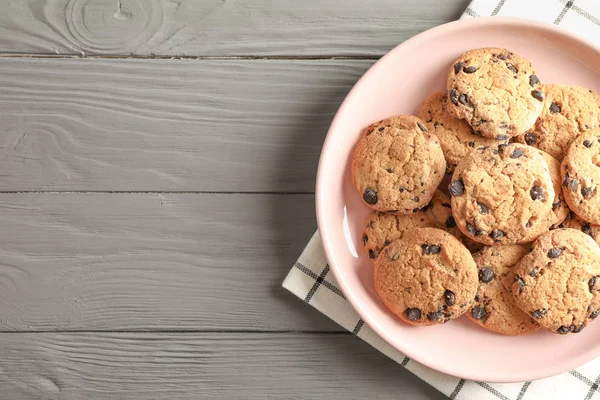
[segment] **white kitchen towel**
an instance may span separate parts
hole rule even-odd
[[[536,381],[508,384],[500,384],[463,380],[430,369],[408,358],[386,343],[366,325],[343,295],[330,271],[318,231],[312,238],[283,283],[285,288],[330,318],[406,368],[439,390],[451,399],[467,400],[538,400],[560,399],[577,400],[600,399],[600,358],[567,373]],[[461,18],[470,18],[482,16],[507,16],[527,18],[555,24],[570,30],[589,40],[595,38],[600,39],[600,0],[474,0],[466,10]]]

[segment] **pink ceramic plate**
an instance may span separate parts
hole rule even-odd
[[[557,27],[528,21],[495,17],[458,21],[429,30],[398,46],[379,61],[360,79],[340,108],[330,128],[321,155],[316,189],[318,224],[330,265],[345,295],[365,321],[384,339],[407,356],[427,366],[446,373],[468,379],[497,382],[525,381],[549,376],[570,370],[600,355],[600,322],[593,323],[579,334],[563,336],[541,331],[527,336],[507,337],[492,333],[478,327],[463,317],[442,326],[428,327],[414,327],[404,324],[387,311],[373,288],[373,268],[361,248],[360,235],[367,212],[352,184],[349,166],[353,148],[361,132],[368,124],[395,114],[414,114],[427,95],[445,88],[446,76],[454,60],[466,50],[483,47],[504,47],[524,55],[535,65],[542,83],[559,83],[583,85],[600,92],[600,50]]]

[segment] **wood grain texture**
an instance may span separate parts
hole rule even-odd
[[[139,399],[294,399],[334,398],[339,399],[444,399],[441,394],[416,378],[402,367],[353,336],[344,334],[286,334],[144,333],[77,333],[9,334],[1,334],[0,359],[0,399],[68,399],[72,400],[98,398]]]
[[[331,119],[348,91],[372,62],[343,60],[297,61],[263,60],[243,61],[48,59],[0,58],[0,191],[244,191],[313,192],[319,153]]]
[[[281,283],[315,229],[313,195],[126,194],[54,194],[0,194],[0,330],[159,330],[342,331],[340,327],[283,289]]]
[[[24,0],[0,3],[0,51],[16,53],[99,55],[183,55],[206,56],[259,55],[326,56],[380,56],[396,45],[422,31],[457,18],[468,4],[469,0],[336,0],[202,0]]]

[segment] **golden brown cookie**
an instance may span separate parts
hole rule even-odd
[[[591,90],[582,87],[571,85],[554,85],[544,85],[542,89],[546,95],[543,110],[534,127],[524,134],[519,135],[516,139],[520,142],[536,147],[552,155],[561,162],[569,146],[576,137],[600,126],[600,96]]]
[[[459,240],[447,232],[433,228],[417,228],[403,238],[393,242],[383,250],[375,261],[374,284],[377,292],[384,303],[393,313],[403,320],[414,325],[429,325],[442,323],[462,315],[472,304],[477,288],[477,269],[470,253]]]
[[[358,190],[365,204],[378,211],[403,214],[412,213],[426,206],[430,201],[436,189],[443,177],[446,166],[443,153],[437,138],[428,132],[423,121],[414,116],[395,116],[370,126],[355,148],[352,163],[352,176],[354,185]]]
[[[542,111],[544,98],[536,72],[529,61],[523,57],[505,49],[495,48],[485,48],[468,51],[455,61],[448,76],[447,87],[449,95],[448,111],[458,118],[464,119],[478,132],[484,137],[505,140],[523,133],[531,128]]]
[[[471,126],[464,120],[458,119],[447,110],[448,97],[446,92],[438,92],[427,98],[420,108],[419,117],[425,121],[429,130],[438,137],[446,160],[448,173],[453,172],[458,163],[475,148],[486,146],[498,145],[500,143],[495,139],[486,138],[476,135]]]
[[[506,246],[489,246],[473,256],[478,268],[479,285],[474,304],[466,314],[468,318],[477,324],[491,331],[506,335],[520,335],[532,332],[538,329],[539,325],[527,314],[518,307],[512,293],[512,285],[515,280],[513,268],[529,251],[529,245],[510,245]]]
[[[562,334],[579,332],[600,313],[600,247],[587,235],[575,229],[557,229],[548,232],[539,237],[533,245],[533,249],[513,268],[516,277],[512,287],[513,294],[519,307],[530,315],[542,326],[554,332]]]
[[[569,208],[573,211],[582,219],[593,224],[600,224],[600,191],[598,186],[600,182],[600,130],[593,133],[587,133],[576,138],[570,146],[561,166],[563,191],[564,196]]]
[[[451,212],[450,200],[448,196],[437,189],[430,203],[424,208],[415,213],[400,215],[390,214],[374,211],[368,215],[361,237],[365,252],[370,259],[375,259],[383,248],[395,240],[402,239],[406,233],[410,234],[414,228],[418,228],[431,227],[445,230],[458,238],[465,238],[457,227]]]
[[[532,242],[548,223],[547,218],[552,208],[555,194],[548,166],[544,158],[538,150],[528,146],[514,143],[491,148],[475,150],[459,164],[454,173],[449,187],[453,215],[458,226],[465,235],[478,242],[490,245],[497,243],[505,245]]]
[[[591,224],[587,222],[580,219],[574,212],[570,211],[567,217],[558,227],[561,228],[570,228],[579,230],[584,233],[591,237],[600,246],[600,225]]]
[[[567,217],[570,211],[564,199],[562,191],[561,163],[556,158],[545,152],[540,150],[540,152],[544,158],[548,166],[555,194],[552,204],[552,211],[547,216],[547,224],[540,224],[542,231],[540,234],[550,229],[558,227]]]

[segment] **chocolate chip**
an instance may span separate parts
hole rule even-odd
[[[364,245],[366,245],[368,242],[368,235],[366,234],[364,234],[362,238],[363,244]]]
[[[512,72],[515,74],[519,73],[518,72],[517,68],[511,64],[507,64],[507,68]]]
[[[570,183],[569,188],[572,190],[570,191],[575,191],[577,187],[578,183],[578,181],[574,178],[572,178]]]
[[[490,237],[495,241],[499,241],[501,239],[505,236],[505,233],[503,231],[499,230],[495,230],[490,233]]]
[[[408,320],[413,321],[417,321],[421,319],[421,311],[417,308],[408,308],[405,310],[405,314]]]
[[[458,74],[463,68],[465,64],[464,62],[459,62],[455,64],[454,67],[455,74]]]
[[[385,170],[389,173],[394,173],[394,170],[392,168],[388,168]]]
[[[578,183],[578,181],[574,178],[570,178],[570,177],[567,172],[563,181],[562,186],[568,188],[572,191],[575,191],[577,187]]]
[[[466,106],[466,105],[470,104],[466,95],[465,94],[461,94],[458,98],[459,103],[460,103]]]
[[[530,276],[534,278],[537,277],[539,269],[538,267],[534,267],[529,273],[529,277]]]
[[[474,66],[471,66],[463,68],[463,72],[467,73],[468,74],[476,72],[478,69],[478,67]]]
[[[531,312],[532,317],[539,319],[546,315],[547,311],[546,309],[538,309],[540,310],[535,310]]]
[[[535,99],[539,101],[543,101],[544,100],[544,96],[542,91],[538,90],[535,90],[531,92],[531,94]]]
[[[558,104],[553,102],[550,106],[549,109],[551,113],[560,113],[561,111],[561,106]]]
[[[589,140],[584,140],[583,144],[586,148],[590,148],[593,144],[593,141]]]
[[[559,200],[556,202],[552,204],[552,210],[556,210],[560,208],[561,206],[561,201],[559,197]]]
[[[518,287],[517,288],[517,294],[521,294],[525,286],[525,282],[519,277],[517,277],[519,276],[515,277],[515,282],[516,282]]]
[[[524,155],[524,151],[523,149],[517,148],[512,153],[510,157],[514,159],[518,158]]]
[[[479,236],[483,233],[475,227],[475,226],[468,222],[466,222],[466,228],[469,233],[474,236]]]
[[[449,188],[449,192],[454,196],[459,196],[463,195],[464,191],[464,182],[461,180],[455,180],[450,183]]]
[[[581,193],[584,198],[588,198],[592,195],[593,189],[592,187],[582,187],[581,189]]]
[[[423,244],[421,247],[422,247],[424,254],[431,255],[436,255],[440,253],[441,249],[442,248],[438,245]]]
[[[386,127],[380,127],[378,130],[379,132],[383,132],[385,128]]]
[[[479,275],[479,280],[484,283],[488,283],[495,279],[495,274],[492,268],[490,267],[484,267],[479,270],[478,277]]]
[[[471,141],[469,141],[468,143],[467,141],[468,146],[472,148],[475,146],[475,142]]]
[[[455,295],[452,291],[448,290],[445,290],[444,295],[443,294],[445,303],[447,306],[451,306],[454,305],[455,301]]]
[[[589,318],[594,319],[598,317],[599,314],[600,316],[600,308],[598,308],[598,309],[592,312],[589,316]]]
[[[458,92],[456,88],[452,88],[454,89],[451,89],[449,96],[452,103],[456,105],[458,105],[458,96],[459,98]]]
[[[376,257],[376,256],[375,252],[371,249],[369,251],[369,258],[371,259],[375,259]]]
[[[569,334],[567,333],[571,332],[571,328],[563,325],[558,328],[557,333],[562,334]]]
[[[477,305],[475,306],[474,306],[471,312],[472,317],[477,320],[481,320],[487,317],[487,312],[484,306]]]
[[[420,209],[418,208],[414,208],[413,211],[413,213],[416,213],[420,211]]]
[[[488,214],[489,210],[487,206],[484,204],[480,202],[477,203],[479,210],[480,214],[484,214],[482,215]]]
[[[543,188],[539,186],[535,185],[534,185],[530,191],[530,195],[533,200],[538,200],[543,201],[545,200],[545,196]]]
[[[498,134],[496,137],[496,139],[501,141],[506,140],[508,139],[508,135],[504,134]]]
[[[417,196],[416,195],[413,199],[414,202],[420,202],[420,198]]]
[[[578,333],[582,331],[585,327],[585,323],[582,323],[582,324],[577,327],[576,328],[573,324],[571,327],[572,328],[571,331],[573,333]]]
[[[581,231],[586,234],[592,237],[593,238],[595,238],[595,232],[594,230],[589,223],[584,223],[586,224],[582,225]]]
[[[447,219],[445,224],[447,228],[452,228],[456,226],[456,222],[453,216],[449,216]]]
[[[529,81],[530,86],[534,87],[536,85],[540,83],[540,82],[539,78],[535,75],[531,75]]]
[[[593,276],[588,282],[589,291],[591,292],[597,289],[596,286],[596,285],[598,282],[599,277],[597,276]]]
[[[417,122],[418,127],[424,132],[428,132],[428,131],[421,123]]]
[[[385,240],[384,243],[384,247],[389,245],[391,242],[389,240]]]
[[[507,56],[503,54],[500,54],[496,57],[501,60],[506,60],[507,58]]]
[[[363,198],[366,203],[372,205],[377,204],[378,200],[377,192],[369,188],[366,188],[363,194]]]
[[[563,249],[561,248],[553,248],[549,250],[547,254],[547,257],[551,259],[555,259],[561,256]]]
[[[441,320],[443,318],[444,314],[441,312],[429,312],[427,315],[427,317],[430,321],[437,322]]]
[[[537,142],[537,137],[534,133],[530,132],[526,132],[524,137],[527,144],[531,146],[535,145]]]

